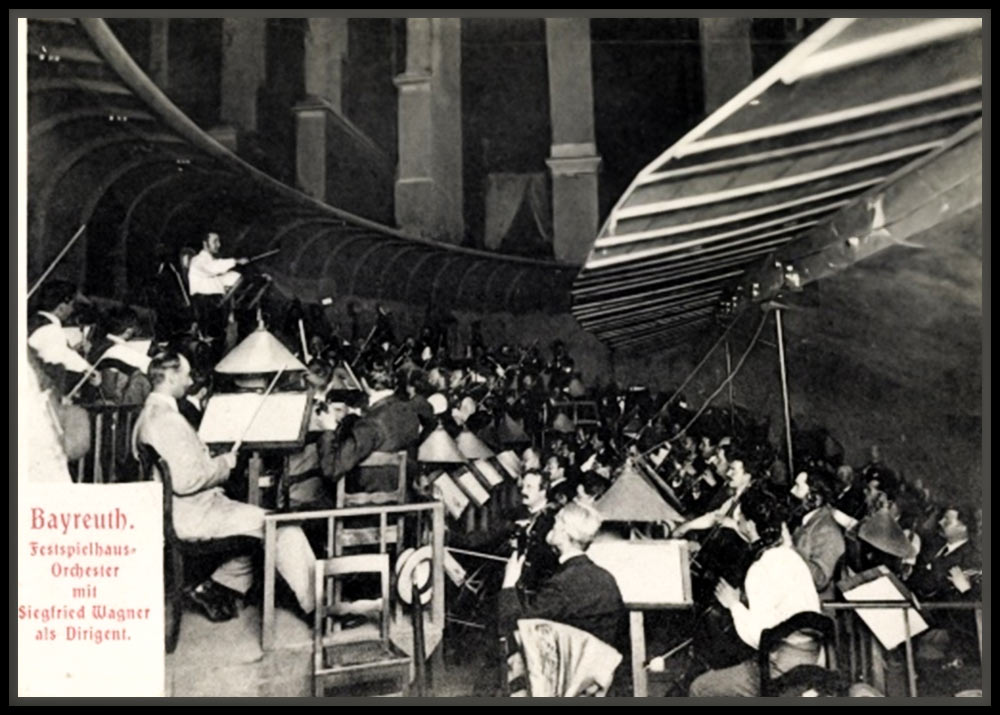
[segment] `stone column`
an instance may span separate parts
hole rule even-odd
[[[398,146],[399,162],[395,193],[396,222],[404,230],[433,239],[461,244],[464,236],[464,223],[462,193],[461,66],[461,21],[456,18],[407,18],[406,70],[394,80],[398,90]]]
[[[705,114],[710,114],[752,82],[753,76],[750,36],[751,18],[700,18],[700,33],[705,105]]]
[[[258,91],[265,79],[266,20],[262,18],[224,18],[223,25],[222,76],[221,81],[221,120],[242,130],[255,131],[258,126],[257,99]]]
[[[160,89],[165,90],[169,89],[169,69],[168,65],[169,35],[169,18],[152,18],[150,22],[150,42],[149,65],[149,75],[152,80]]]
[[[343,114],[342,97],[346,75],[348,52],[348,18],[309,18],[307,22],[307,32],[305,40],[304,70],[305,74],[305,94],[310,97],[320,98],[327,103],[337,112]]]
[[[296,115],[296,176],[300,188],[311,196],[323,201],[327,199],[328,113],[343,115],[343,92],[348,51],[348,18],[309,18],[305,44],[304,69],[305,99],[292,108]]]
[[[545,20],[552,136],[551,153],[547,163],[552,174],[554,253],[558,260],[581,265],[588,256],[598,231],[598,170],[600,163],[595,141],[589,19],[585,18],[551,18]]]

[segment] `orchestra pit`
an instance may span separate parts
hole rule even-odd
[[[946,697],[983,695],[983,441],[982,18],[175,18],[146,19],[48,18],[28,21],[28,336],[20,378],[35,414],[28,480],[93,485],[155,480],[163,489],[165,652],[168,696],[651,697]],[[75,634],[115,645],[114,618],[106,629]]]

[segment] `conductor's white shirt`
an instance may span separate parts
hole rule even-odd
[[[240,274],[232,270],[236,265],[236,259],[214,257],[208,250],[204,249],[192,258],[189,269],[189,286],[191,295],[222,295],[240,279]]]

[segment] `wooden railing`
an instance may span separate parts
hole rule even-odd
[[[325,524],[325,559],[335,555],[334,535],[339,521],[361,517],[378,518],[379,531],[384,536],[377,545],[380,553],[386,553],[392,545],[397,557],[405,547],[418,547],[428,545],[432,546],[432,597],[430,607],[430,618],[433,629],[443,634],[445,621],[444,544],[444,505],[439,502],[420,503],[350,508],[304,512],[274,513],[264,516],[264,587],[262,617],[261,646],[264,651],[274,649],[276,641],[276,607],[275,600],[277,545],[277,531],[280,526],[290,524],[305,526],[311,522]],[[411,543],[398,543],[387,536],[387,531],[401,527]],[[401,525],[401,521],[411,522]]]
[[[865,682],[886,694],[888,681],[887,674],[886,651],[857,614],[858,610],[879,609],[892,609],[905,611],[906,638],[903,644],[905,659],[908,693],[910,697],[918,697],[917,677],[912,638],[909,632],[909,611],[917,608],[912,601],[870,601],[866,602],[824,602],[822,606],[834,619],[836,627],[836,641],[830,651],[833,660],[830,664],[851,682]],[[982,602],[921,602],[919,611],[972,611],[975,619],[980,655],[982,655]]]

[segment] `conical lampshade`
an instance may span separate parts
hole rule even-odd
[[[303,370],[307,368],[280,342],[262,326],[252,333],[224,357],[215,368],[217,372],[227,374],[249,374],[275,372],[282,370],[287,371]]]
[[[666,522],[673,525],[683,522],[683,517],[661,497],[654,487],[639,473],[632,468],[627,468],[600,498],[595,506],[605,521],[628,522]]]
[[[553,431],[565,434],[571,434],[575,431],[576,427],[574,423],[564,412],[560,412],[553,421],[552,426]]]
[[[861,524],[858,531],[858,538],[871,546],[897,558],[906,558],[912,555],[913,547],[900,526],[887,511],[880,511],[866,518]]]
[[[509,445],[528,444],[532,442],[526,433],[522,425],[512,418],[509,414],[505,414],[504,419],[497,428],[497,433],[501,444],[505,446]]]
[[[480,439],[466,427],[458,436],[456,443],[461,453],[469,460],[487,459],[494,456],[494,452]]]
[[[566,389],[566,393],[571,397],[578,399],[582,398],[586,396],[586,388],[578,377],[573,377]]]
[[[458,446],[441,425],[432,431],[420,446],[418,452],[418,461],[426,463],[464,463],[468,460],[463,455]]]

